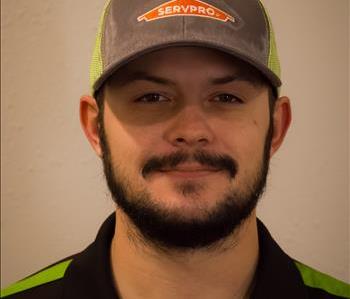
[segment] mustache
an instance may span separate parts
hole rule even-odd
[[[225,154],[213,154],[202,151],[198,151],[191,154],[184,152],[178,152],[172,153],[168,155],[158,156],[154,156],[147,160],[144,165],[141,172],[144,178],[153,172],[161,171],[163,169],[172,169],[183,163],[188,162],[196,162],[203,166],[208,166],[215,169],[219,170],[223,170],[228,172],[231,178],[234,178],[238,170],[238,163],[231,157]]]

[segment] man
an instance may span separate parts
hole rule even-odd
[[[350,298],[349,286],[288,257],[274,241],[264,226],[256,217],[256,206],[265,186],[270,159],[282,144],[291,120],[290,102],[288,98],[279,96],[280,79],[278,58],[271,24],[261,3],[257,0],[215,1],[181,0],[167,1],[112,0],[107,5],[102,17],[91,69],[92,96],[81,97],[80,112],[82,127],[95,152],[102,158],[108,186],[116,203],[116,212],[108,218],[101,228],[95,242],[82,252],[61,261],[5,289],[1,296],[5,298],[274,298]]]

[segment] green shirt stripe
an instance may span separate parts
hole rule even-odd
[[[69,265],[72,261],[72,259],[60,263],[55,265],[40,272],[18,282],[13,284],[1,291],[0,297],[3,298],[26,290],[47,283],[63,278],[65,272]]]
[[[314,269],[299,262],[295,261],[295,263],[301,275],[305,285],[314,288],[318,288],[323,290],[333,295],[346,298],[350,298],[350,285],[318,271]]]

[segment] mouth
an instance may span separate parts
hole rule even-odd
[[[207,167],[199,166],[192,166],[188,165],[190,166],[184,166],[168,169],[161,169],[159,172],[163,174],[177,178],[185,178],[189,179],[194,178],[199,178],[212,175],[221,171],[223,171],[220,169]]]
[[[150,157],[145,163],[141,170],[141,174],[145,179],[149,175],[168,176],[193,177],[199,177],[211,175],[218,173],[222,174],[224,172],[228,175],[230,179],[233,179],[238,170],[238,165],[236,161],[228,155],[222,154],[212,154],[201,151],[197,151],[191,154],[180,151],[167,155]]]

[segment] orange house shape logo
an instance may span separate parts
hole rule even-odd
[[[230,21],[235,23],[235,18],[227,13],[211,5],[199,0],[172,0],[158,6],[142,15],[137,18],[138,22],[145,21],[147,22],[157,20],[163,18],[178,16],[193,16],[210,18],[224,22]]]

